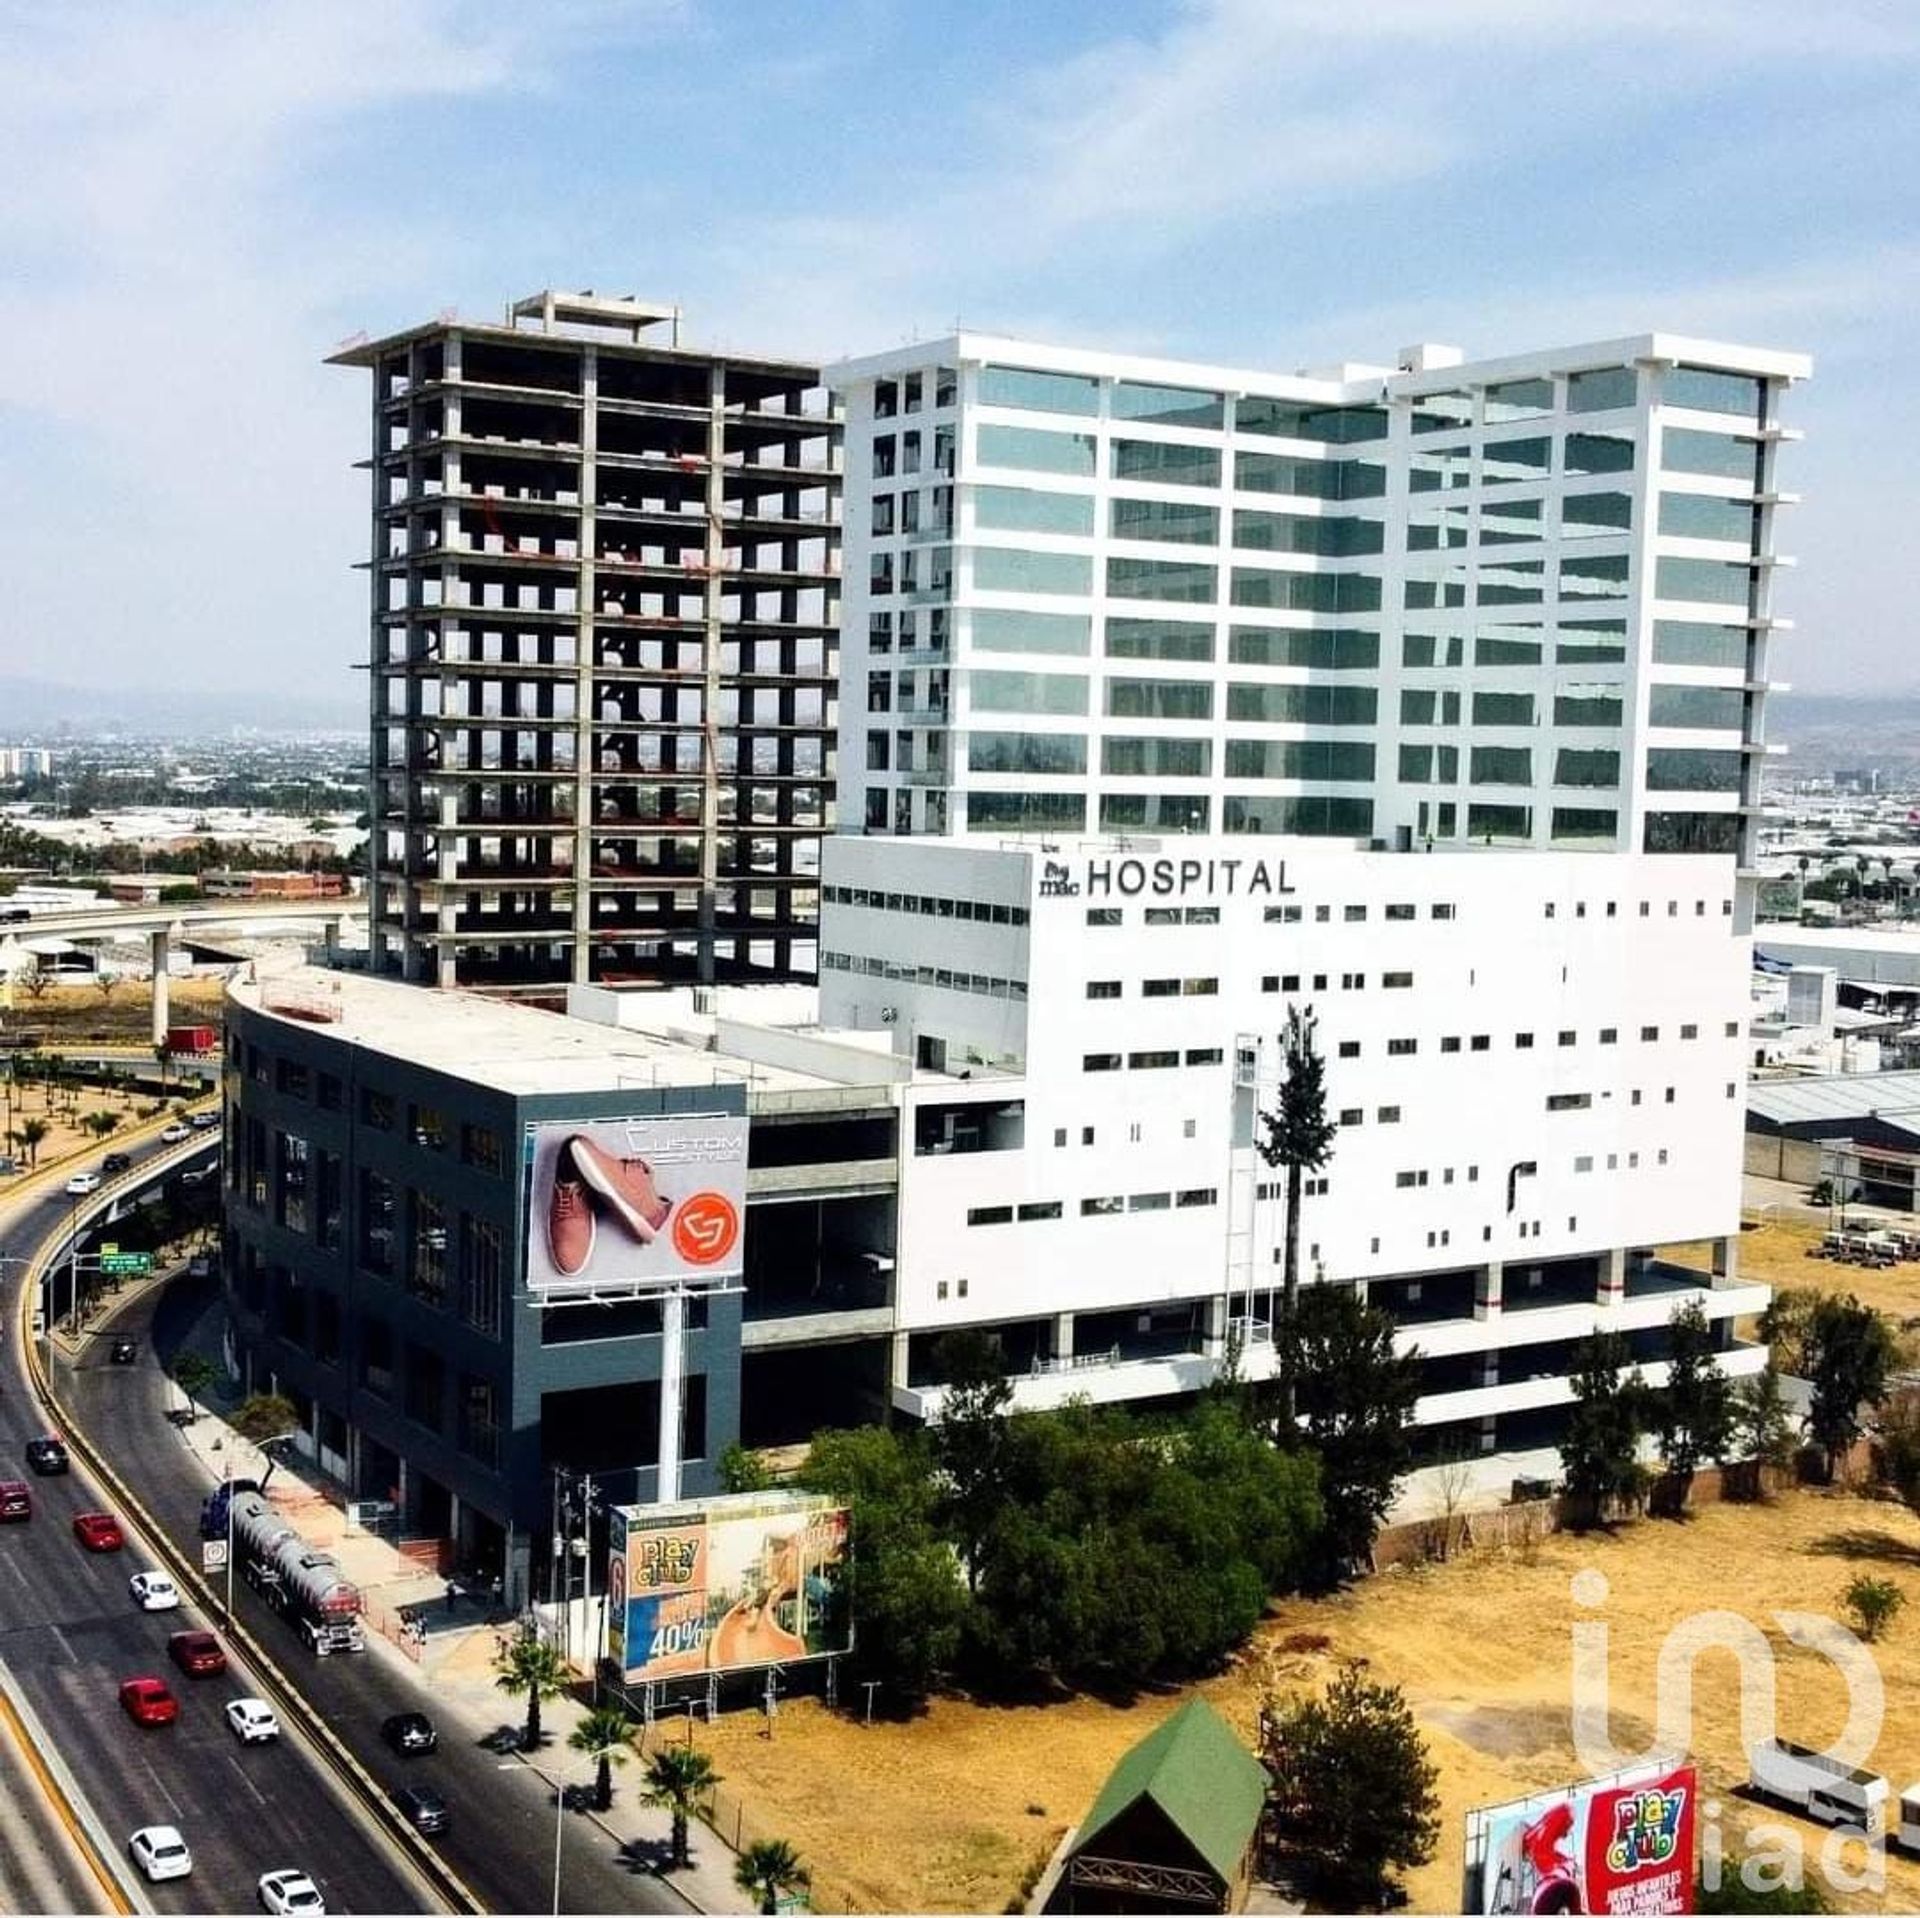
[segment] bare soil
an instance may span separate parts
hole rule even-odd
[[[1415,1911],[1458,1911],[1465,1812],[1580,1776],[1570,1733],[1570,1625],[1577,1615],[1609,1623],[1612,1741],[1631,1755],[1652,1736],[1655,1658],[1666,1632],[1694,1612],[1728,1607],[1761,1627],[1776,1651],[1779,1733],[1817,1745],[1837,1736],[1846,1713],[1843,1688],[1819,1656],[1788,1646],[1773,1614],[1793,1608],[1838,1616],[1840,1590],[1861,1569],[1892,1579],[1920,1602],[1920,1516],[1842,1492],[1800,1491],[1766,1506],[1709,1505],[1679,1524],[1645,1520],[1608,1535],[1551,1537],[1533,1547],[1388,1572],[1330,1600],[1282,1602],[1234,1669],[1198,1687],[1251,1744],[1263,1692],[1317,1688],[1349,1657],[1406,1690],[1440,1772],[1442,1835],[1437,1857],[1407,1880]],[[820,1909],[992,1912],[1006,1908],[1089,1804],[1117,1758],[1188,1694],[1146,1697],[1128,1708],[1082,1699],[1051,1706],[1006,1709],[944,1699],[907,1724],[833,1716],[811,1700],[784,1703],[769,1739],[759,1715],[742,1711],[697,1732],[724,1778],[723,1830],[740,1814],[748,1836],[785,1836],[814,1867]],[[1696,1672],[1693,1747],[1721,1828],[1734,1843],[1750,1825],[1782,1821],[1815,1848],[1823,1833],[1729,1795],[1745,1775],[1735,1669],[1730,1656],[1709,1652]],[[1897,1790],[1920,1776],[1920,1603],[1914,1602],[1876,1652],[1886,1691],[1886,1721],[1874,1761]],[[1920,1866],[1891,1860],[1884,1895],[1856,1895],[1850,1909],[1920,1909]],[[1601,1571],[1610,1589],[1599,1611],[1574,1606],[1569,1580],[1583,1568]]]
[[[55,1046],[95,1044],[137,1048],[151,1056],[151,991],[145,980],[116,982],[105,997],[95,985],[48,985],[36,999],[22,985],[14,988],[11,1012],[0,1013],[0,1030],[34,1035],[34,1043]],[[215,976],[176,978],[169,981],[170,1018],[173,1024],[218,1023],[226,982]]]

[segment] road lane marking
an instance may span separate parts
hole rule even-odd
[[[246,1769],[235,1756],[229,1755],[228,1761],[246,1788],[263,1808],[267,1806],[268,1801],[253,1782]]]
[[[16,1745],[41,1794],[104,1891],[112,1912],[130,1915],[135,1909],[97,1848],[83,1830],[73,1802],[57,1782],[9,1697],[0,1691],[0,1722]]]
[[[165,1800],[177,1823],[183,1819],[184,1815],[179,1804],[162,1781],[151,1761],[145,1754],[141,1754],[140,1761],[143,1768],[152,1780],[155,1788]]]

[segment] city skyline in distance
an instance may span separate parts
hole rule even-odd
[[[1896,516],[1912,485],[1915,400],[1903,375],[1920,254],[1898,186],[1919,139],[1910,102],[1920,26],[1866,3],[1809,15],[1773,2],[1687,12],[1484,0],[1340,9],[1320,0],[927,13],[879,0],[852,13],[678,0],[581,0],[530,16],[489,0],[307,10],[210,0],[186,20],[158,6],[36,15],[7,29],[0,148],[19,187],[0,220],[19,267],[0,299],[16,349],[1,380],[0,487],[16,549],[7,668],[26,676],[355,703],[347,667],[364,654],[363,396],[321,358],[344,338],[450,309],[483,321],[537,286],[591,286],[682,303],[689,342],[835,359],[942,332],[957,317],[1012,334],[1283,370],[1439,338],[1474,356],[1657,329],[1812,352],[1816,378],[1791,398],[1798,507],[1783,529],[1782,611],[1799,623],[1783,674],[1807,692],[1917,683],[1902,650]]]

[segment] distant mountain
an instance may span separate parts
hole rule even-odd
[[[0,745],[15,743],[16,734],[64,727],[89,736],[121,727],[140,734],[225,734],[237,727],[273,732],[360,730],[367,724],[367,708],[343,674],[340,689],[309,693],[253,692],[175,685],[162,688],[111,682],[83,687],[39,679],[0,675]]]

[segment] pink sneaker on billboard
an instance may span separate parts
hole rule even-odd
[[[574,1135],[566,1149],[579,1176],[641,1242],[650,1244],[669,1215],[672,1202],[657,1191],[649,1164],[642,1158],[618,1158],[600,1148],[583,1135]]]

